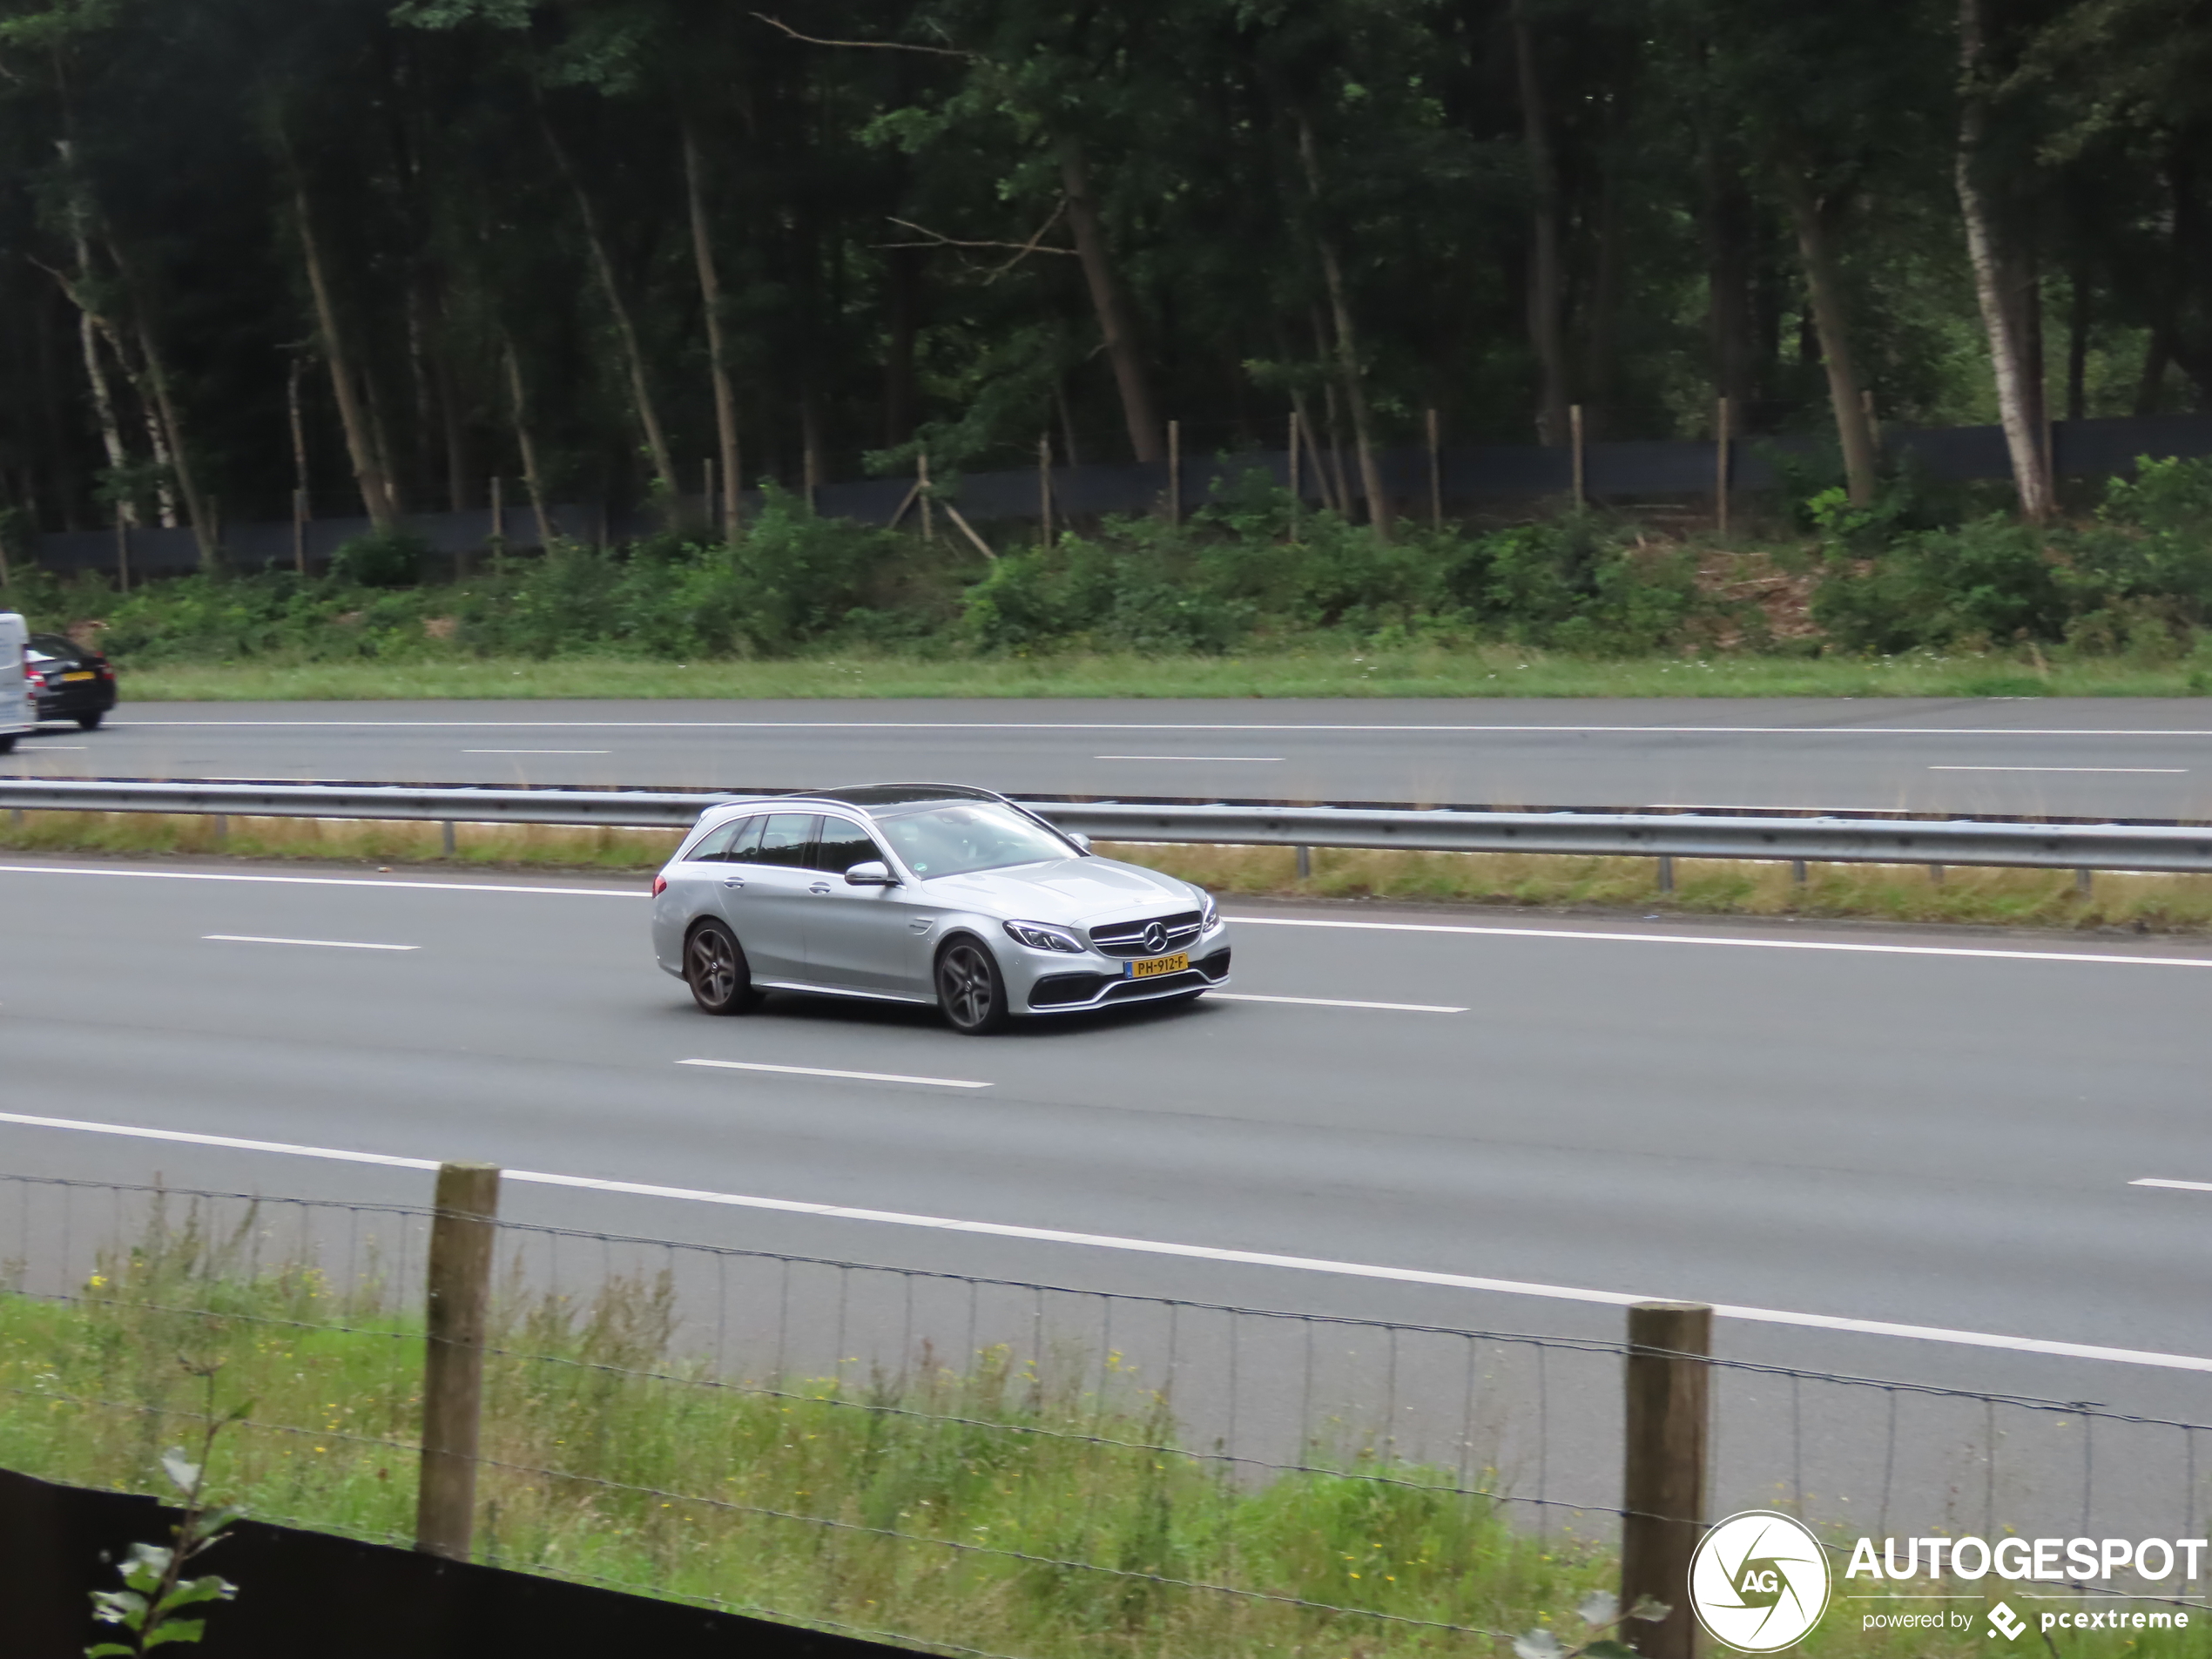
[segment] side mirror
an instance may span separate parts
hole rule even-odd
[[[846,884],[852,887],[887,887],[900,884],[882,860],[867,860],[853,865],[845,873]]]
[[[1092,840],[1089,835],[1079,833],[1069,833],[1069,837],[1082,851],[1088,853],[1092,849]]]

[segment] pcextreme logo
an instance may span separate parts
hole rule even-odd
[[[1824,1548],[1811,1532],[1791,1517],[1775,1512],[1753,1509],[1730,1516],[1708,1529],[1691,1561],[1689,1588],[1692,1608],[1701,1625],[1715,1641],[1748,1654],[1776,1652],[1797,1643],[1818,1622],[1830,1600],[1831,1574]]]

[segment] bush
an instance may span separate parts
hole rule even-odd
[[[431,550],[427,540],[418,533],[402,527],[373,531],[343,543],[333,556],[330,575],[340,582],[373,589],[409,588],[420,583]]]

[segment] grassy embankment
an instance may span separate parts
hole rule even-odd
[[[936,660],[891,654],[805,655],[778,661],[704,661],[682,664],[633,658],[448,659],[411,663],[246,661],[226,665],[178,664],[126,670],[121,684],[125,702],[551,698],[1961,698],[2041,696],[2175,697],[2202,695],[2212,671],[2212,654],[2149,664],[2114,657],[2053,662],[2007,652],[1824,658],[1732,654],[1597,659],[1498,644],[1452,649],[1308,649],[1235,656],[1093,654]]]
[[[1548,1623],[1576,1641],[1575,1604],[1618,1572],[1607,1547],[1559,1527],[1541,1538],[1488,1501],[1454,1494],[1455,1473],[1397,1460],[1354,1425],[1305,1459],[1323,1470],[1228,1481],[1206,1460],[1178,1453],[1168,1405],[1113,1366],[1102,1395],[1097,1358],[1065,1350],[1042,1375],[998,1349],[936,1358],[925,1346],[903,1376],[756,1378],[735,1386],[687,1354],[664,1284],[616,1281],[588,1302],[509,1293],[495,1323],[479,1499],[481,1554],[500,1564],[923,1642],[1050,1659],[1138,1656],[1507,1654],[1510,1634]],[[250,1403],[248,1422],[227,1430],[211,1464],[211,1492],[269,1520],[401,1542],[412,1527],[421,1328],[375,1291],[341,1294],[311,1265],[247,1270],[234,1247],[173,1227],[104,1261],[74,1305],[0,1292],[0,1466],[77,1484],[158,1493],[161,1449],[192,1440],[201,1413]],[[1967,1655],[1982,1651],[1983,1586],[1959,1586],[1957,1602],[1974,1627],[1961,1635],[1864,1630],[1865,1602],[1831,1616],[1804,1650],[1837,1656]],[[2134,1652],[2176,1656],[2212,1651],[2204,1628],[2135,1640]],[[1396,1615],[1396,1622],[1187,1588],[1205,1583]],[[1021,1556],[1098,1563],[1117,1571],[1087,1572]],[[1406,1621],[1474,1627],[1474,1635]]]
[[[2069,928],[2122,927],[2152,934],[2212,928],[2212,878],[2099,873],[2089,894],[2078,893],[2071,871],[1948,869],[1939,883],[1924,867],[1812,865],[1802,887],[1782,863],[1677,860],[1674,894],[1658,893],[1655,860],[1314,849],[1310,878],[1298,879],[1291,848],[1099,844],[1100,852],[1177,874],[1229,897],[1393,900],[1463,906],[1483,912],[1553,907],[1696,915],[1743,914]],[[0,850],[44,853],[219,854],[244,859],[315,860],[453,869],[556,869],[644,873],[659,867],[681,837],[668,831],[459,825],[455,858],[444,857],[438,825],[234,817],[219,841],[211,819],[192,816],[27,813],[19,826],[0,817]]]

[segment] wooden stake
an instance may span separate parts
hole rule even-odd
[[[1575,509],[1580,511],[1586,504],[1586,465],[1583,408],[1577,402],[1569,408],[1573,500]]]
[[[711,531],[718,522],[715,458],[710,456],[703,462],[703,520]]]
[[[427,1332],[416,1549],[460,1561],[469,1559],[473,1531],[475,1467],[479,1444],[484,1340],[487,1330],[500,1178],[499,1168],[487,1163],[447,1163],[439,1167],[428,1269]]]
[[[810,513],[815,509],[819,481],[819,454],[815,442],[810,441],[803,443],[802,470],[804,494]]]
[[[119,592],[127,596],[130,590],[129,575],[129,523],[120,502],[117,506],[115,522],[117,575]]]
[[[1440,451],[1439,416],[1433,407],[1426,411],[1428,478],[1432,524],[1433,529],[1440,529],[1442,513],[1441,508]]]
[[[1686,1599],[1689,1565],[1704,1526],[1706,1465],[1710,1409],[1710,1364],[1712,1308],[1698,1303],[1643,1303],[1629,1310],[1621,1604],[1627,1610],[1649,1595],[1670,1609],[1661,1622],[1638,1625],[1638,1652],[1647,1659],[1694,1659],[1697,1627]]]
[[[1301,417],[1298,409],[1293,407],[1289,421],[1288,487],[1290,500],[1290,538],[1294,545],[1299,537],[1299,522],[1302,505],[1301,454]]]
[[[930,494],[930,482],[927,453],[920,453],[917,458],[917,495],[921,508],[923,537],[926,543],[934,544],[933,508]]]
[[[1167,424],[1168,447],[1168,518],[1171,527],[1179,526],[1181,512],[1181,461],[1179,421],[1171,419]]]
[[[1050,477],[1051,451],[1049,434],[1041,434],[1038,443],[1038,481],[1042,545],[1049,550],[1053,545],[1055,534],[1052,493]]]
[[[944,511],[954,524],[988,560],[995,562],[997,555],[951,502],[942,503]]]
[[[305,490],[296,489],[293,493],[293,547],[295,573],[303,578],[307,573],[306,549],[307,522],[307,502]]]
[[[502,478],[496,474],[489,481],[489,497],[490,510],[490,536],[496,545],[504,543],[505,532]]]
[[[1729,533],[1730,519],[1732,447],[1731,399],[1724,395],[1717,401],[1716,455],[1716,509],[1717,532],[1724,538]]]

